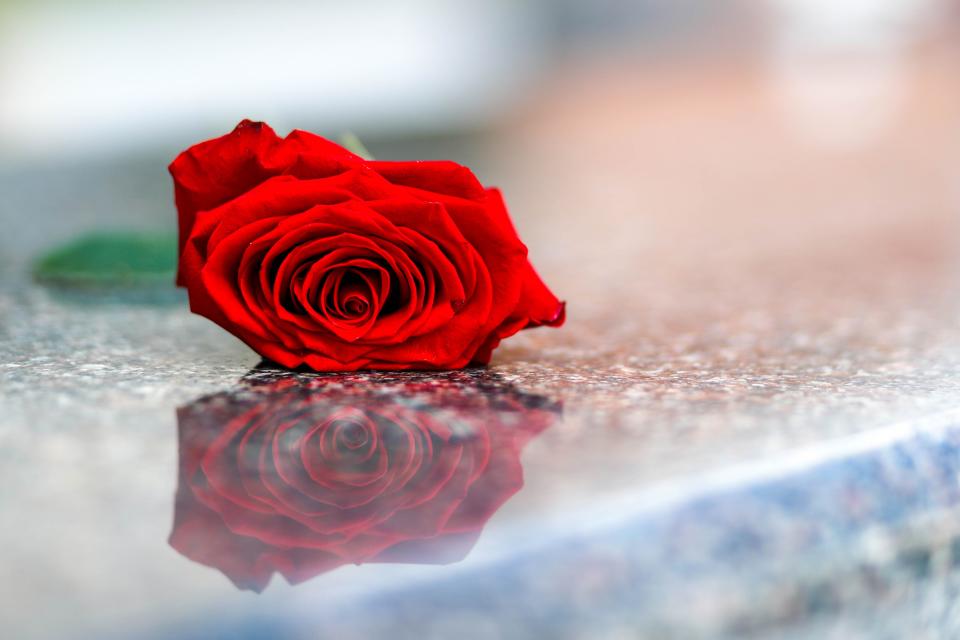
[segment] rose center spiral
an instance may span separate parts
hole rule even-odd
[[[334,428],[336,432],[336,439],[338,444],[349,449],[356,449],[361,447],[369,441],[369,432],[363,425],[355,421],[349,420],[336,422]]]
[[[366,272],[358,269],[346,268],[335,270],[328,274],[323,287],[323,295],[322,306],[332,317],[344,320],[360,320],[375,312],[376,298],[375,288],[379,286],[379,274]]]

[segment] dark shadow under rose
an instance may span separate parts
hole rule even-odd
[[[524,484],[519,454],[527,442],[558,419],[560,406],[541,397],[519,393],[486,373],[366,375],[307,377],[255,369],[240,390],[203,398],[178,410],[180,472],[170,544],[189,559],[220,569],[238,588],[262,591],[276,571],[294,584],[348,563],[380,562],[449,563],[463,559],[475,543],[487,519]]]

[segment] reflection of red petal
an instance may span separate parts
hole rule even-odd
[[[255,538],[237,535],[227,529],[219,515],[193,499],[189,486],[181,485],[178,490],[174,524],[168,543],[181,554],[197,562],[218,568],[239,588],[260,592],[266,587],[273,573],[272,568],[258,564],[257,560],[262,553],[271,549]]]
[[[257,570],[274,570],[284,576],[288,583],[294,585],[346,564],[343,558],[337,556],[321,550],[301,548],[297,549],[279,550],[265,553],[257,558]]]
[[[377,562],[431,564],[447,564],[462,561],[475,545],[481,533],[480,528],[472,531],[447,533],[431,538],[406,540],[393,545],[380,552],[373,560]]]
[[[449,531],[467,531],[480,528],[506,501],[523,487],[523,474],[518,452],[512,451],[506,446],[502,449],[494,449],[491,453],[490,461],[486,470],[470,487],[469,491],[445,525]]]

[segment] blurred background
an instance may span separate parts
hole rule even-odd
[[[166,163],[189,144],[227,132],[242,118],[265,120],[281,133],[300,127],[335,139],[344,129],[356,132],[379,158],[450,158],[473,166],[485,182],[502,186],[533,251],[557,277],[594,278],[598,273],[564,268],[603,260],[596,246],[625,256],[690,242],[711,251],[747,233],[779,252],[826,220],[845,218],[834,234],[841,245],[888,220],[897,236],[901,225],[957,212],[960,132],[960,70],[957,56],[960,4],[954,0],[492,0],[480,3],[433,0],[272,2],[97,0],[0,0],[0,210],[2,265],[20,265],[36,251],[93,228],[171,229],[175,220]]]

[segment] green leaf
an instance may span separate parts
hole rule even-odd
[[[33,265],[33,277],[40,282],[75,288],[129,288],[165,286],[172,288],[177,260],[177,241],[175,235],[122,232],[99,232],[80,237],[39,257]]]

